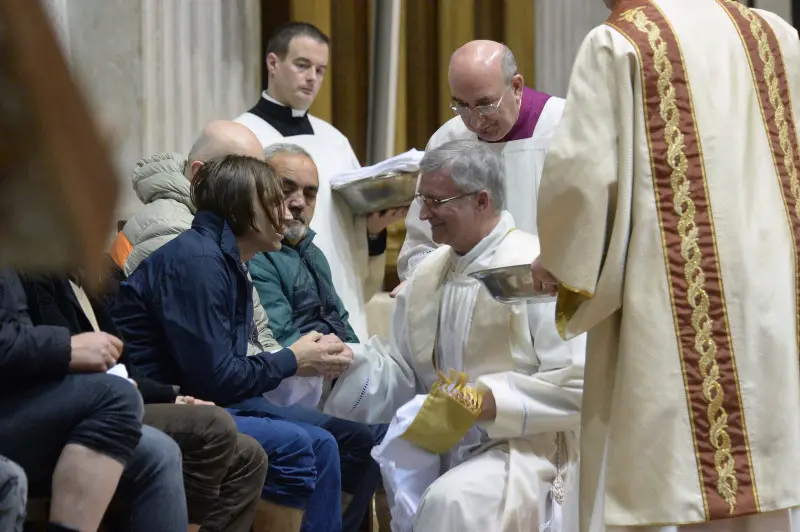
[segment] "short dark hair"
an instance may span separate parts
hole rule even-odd
[[[301,36],[305,36],[325,45],[330,45],[330,38],[318,28],[310,23],[302,22],[289,22],[278,27],[273,33],[268,42],[266,54],[273,53],[282,60],[286,57],[291,41],[295,38]]]
[[[267,215],[269,222],[279,234],[283,229],[283,196],[280,180],[273,168],[263,161],[249,156],[228,155],[207,161],[199,168],[192,181],[191,190],[192,201],[197,209],[211,211],[222,217],[228,224],[235,235],[240,236],[251,230],[258,231],[253,204],[253,194],[256,194]]]

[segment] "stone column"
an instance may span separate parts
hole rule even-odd
[[[110,133],[118,175],[123,184],[118,206],[119,218],[124,219],[136,212],[141,205],[131,187],[130,178],[133,169],[140,158],[164,151],[186,153],[205,122],[214,119],[232,119],[253,105],[260,91],[260,17],[259,0],[41,0],[48,9],[78,82],[83,87],[100,125]]]

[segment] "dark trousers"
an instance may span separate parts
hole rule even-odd
[[[319,427],[330,433],[336,441],[339,451],[341,474],[341,490],[353,497],[342,518],[344,532],[357,532],[368,510],[370,501],[381,479],[380,468],[371,456],[371,449],[383,439],[387,429],[385,425],[370,426],[329,416],[314,409],[300,406],[281,407],[261,398],[246,401],[234,407],[249,410],[259,410],[269,415],[273,419],[300,422]]]
[[[180,451],[174,441],[156,429],[141,425],[142,405],[139,392],[130,382],[119,377],[100,373],[68,375],[63,378],[8,387],[0,391],[0,453],[17,462],[27,473],[31,497],[50,496],[51,477],[65,445],[72,444],[80,445],[117,460],[125,467],[107,517],[110,529],[121,532],[141,532],[157,530],[161,532],[185,532],[188,521],[181,471]]]
[[[251,526],[267,470],[267,455],[252,438],[238,433],[232,417],[222,408],[206,405],[152,404],[145,406],[143,423],[159,429],[176,441],[182,453],[183,479],[186,494],[189,522],[203,525],[202,530],[210,532],[247,532]]]
[[[19,464],[27,473],[30,497],[49,496],[53,471],[66,444],[78,444],[127,464],[132,455],[141,435],[142,402],[139,392],[132,384],[116,376],[104,374],[75,374],[58,379],[22,385],[0,391],[0,453]]]

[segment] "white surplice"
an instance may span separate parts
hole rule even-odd
[[[455,461],[465,460],[436,480],[426,493],[417,512],[415,530],[490,530],[500,532],[527,532],[533,526],[546,525],[556,511],[549,491],[558,469],[570,483],[577,457],[575,448],[583,381],[584,339],[563,342],[554,327],[554,304],[502,304],[493,300],[481,283],[468,274],[488,268],[530,263],[538,253],[537,237],[514,229],[513,217],[505,211],[494,230],[466,255],[460,256],[444,245],[428,255],[397,296],[388,342],[374,336],[367,344],[352,345],[355,356],[353,365],[337,382],[325,405],[326,413],[360,422],[389,423],[399,408],[419,394],[426,394],[437,378],[436,369],[465,371],[479,388],[491,390],[498,408],[495,421],[475,424],[481,437]]]
[[[800,107],[800,45],[796,30],[778,17],[731,0],[619,0],[608,22],[589,33],[577,55],[561,125],[548,152],[540,188],[539,221],[542,266],[561,281],[556,321],[566,338],[589,330],[582,424],[580,496],[581,531],[607,532],[787,532],[800,530],[800,377],[797,318],[800,313],[800,219],[798,211],[798,111]]]
[[[564,105],[564,99],[552,97],[546,103],[536,124],[533,135],[529,138],[506,142],[486,143],[489,147],[500,155],[504,166],[504,180],[506,192],[506,208],[514,217],[519,228],[533,235],[537,235],[536,208],[540,178],[547,149],[558,125]],[[415,201],[410,207],[405,223],[406,227],[406,236],[398,258],[398,274],[401,280],[409,278],[415,267],[425,255],[438,246],[433,242],[429,223],[419,219],[420,207]],[[460,117],[453,117],[436,131],[427,144],[426,151],[452,140],[465,139],[477,140],[477,135],[467,129]]]
[[[369,258],[365,216],[355,216],[342,199],[331,191],[330,179],[337,174],[360,168],[360,164],[347,138],[331,124],[312,115],[307,115],[315,134],[285,137],[263,119],[251,113],[245,113],[234,120],[250,128],[265,148],[276,143],[289,143],[298,145],[310,154],[318,169],[320,186],[311,227],[316,233],[314,243],[322,250],[330,265],[333,282],[337,292],[349,314],[349,322],[356,334],[362,341],[368,337],[366,310],[365,305],[380,287],[383,279],[385,264],[385,254]],[[263,96],[274,102],[265,92]]]

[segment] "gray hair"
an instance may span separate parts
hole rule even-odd
[[[303,148],[295,144],[289,143],[275,143],[264,148],[264,152],[265,160],[269,161],[273,157],[279,154],[285,153],[292,154],[301,155],[313,160],[310,154]]]
[[[518,73],[516,60],[512,52],[509,47],[504,45],[503,55],[501,61],[501,68],[504,80],[507,85],[510,85],[514,76]]]
[[[420,163],[420,171],[422,175],[443,171],[453,180],[459,190],[464,193],[486,190],[489,192],[495,213],[505,209],[505,196],[503,167],[500,158],[486,143],[468,139],[450,141],[427,151]]]

